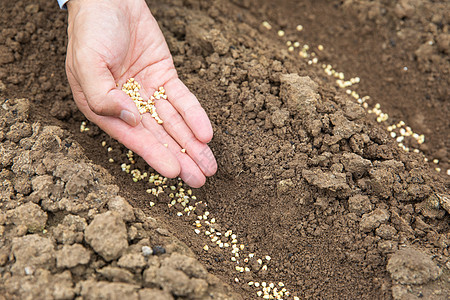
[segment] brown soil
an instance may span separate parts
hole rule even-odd
[[[39,295],[19,286],[24,284],[44,290],[56,298],[57,292],[44,289],[53,280],[62,280],[66,298],[105,296],[110,282],[123,282],[109,287],[122,297],[164,290],[166,298],[194,298],[255,299],[257,290],[247,282],[283,282],[291,293],[301,298],[324,299],[445,299],[450,292],[450,244],[449,155],[449,59],[450,45],[448,3],[431,1],[259,1],[245,0],[223,1],[152,1],[150,6],[165,35],[181,78],[197,96],[210,117],[215,133],[211,146],[219,164],[218,173],[194,193],[216,219],[221,232],[232,230],[246,247],[240,255],[272,256],[266,272],[252,259],[250,272],[239,273],[230,259],[231,251],[212,246],[209,237],[194,234],[192,223],[206,209],[199,204],[194,215],[177,217],[178,206],[169,207],[168,193],[155,197],[146,193],[148,182],[134,182],[119,166],[127,161],[127,150],[104,134],[92,123],[89,131],[80,133],[80,123],[85,120],[75,107],[64,73],[66,14],[58,10],[54,2],[41,0],[1,3],[0,65],[0,93],[3,106],[1,133],[2,173],[0,291],[7,298],[21,298]],[[369,108],[378,103],[389,118],[387,122],[378,123],[374,114],[369,114],[323,71],[322,64],[329,64],[349,78],[359,76],[362,82],[352,87],[360,95],[370,95]],[[121,229],[130,248],[118,249],[120,243],[112,242],[113,254],[96,242],[98,224],[112,220]],[[404,152],[390,136],[385,127],[403,120],[414,132],[426,135],[425,143],[421,144],[407,136],[402,144],[420,153]],[[314,64],[287,49],[286,41],[299,41],[301,46],[308,44],[311,52],[322,44],[324,51],[314,50],[320,63]],[[145,246],[164,245],[168,253],[140,264],[135,249]],[[69,253],[80,255],[85,250],[91,257],[87,260],[63,261],[60,256]],[[183,271],[183,289],[167,279]],[[30,254],[26,242],[41,248],[48,256]],[[152,172],[140,159],[136,158],[135,168]],[[68,201],[63,205],[53,203],[57,194]],[[127,200],[135,209],[115,199],[117,194]],[[33,275],[23,275],[27,265],[33,265]],[[49,179],[55,192],[43,192]],[[266,20],[274,27],[269,31],[260,24]],[[167,232],[160,228],[167,228],[176,238],[166,239]],[[187,256],[195,256],[207,270],[200,266]],[[85,220],[75,222],[66,215],[74,215]],[[71,171],[82,181],[71,182]],[[202,287],[194,291],[186,287],[195,284]],[[424,163],[424,157],[431,161],[438,158],[439,163]],[[283,38],[277,35],[279,28],[285,31]],[[297,24],[303,25],[303,32],[296,31]],[[28,101],[5,100],[25,97]],[[211,245],[209,251],[202,250],[205,244]],[[183,267],[179,260],[190,262]],[[37,222],[24,222],[29,217]],[[59,146],[49,136],[55,136]]]

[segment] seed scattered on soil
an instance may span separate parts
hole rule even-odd
[[[90,130],[86,125],[88,124],[84,121],[83,121],[80,126],[80,132],[82,133]]]
[[[266,21],[265,20],[262,24],[267,30],[271,30],[272,28],[272,26]]]
[[[130,163],[124,163],[120,164],[121,169],[128,174],[132,175],[133,182],[138,182],[145,179],[150,186],[145,192],[157,197],[161,194],[167,194],[169,199],[168,207],[172,209],[177,209],[176,216],[189,218],[194,216],[193,230],[196,235],[207,237],[205,238],[210,241],[201,248],[207,253],[211,247],[216,247],[222,251],[228,251],[230,259],[235,265],[235,271],[237,272],[236,283],[245,282],[250,286],[259,287],[259,283],[251,284],[248,282],[247,277],[239,277],[246,273],[251,274],[253,268],[250,264],[250,260],[256,261],[262,271],[268,272],[272,258],[268,255],[262,255],[259,257],[254,253],[247,252],[245,244],[239,243],[239,236],[230,229],[223,231],[219,231],[216,226],[217,222],[216,218],[212,217],[210,210],[205,210],[201,213],[197,214],[198,205],[207,206],[207,204],[201,201],[197,201],[197,197],[193,193],[192,189],[186,187],[182,180],[178,178],[178,184],[169,181],[169,179],[158,174],[141,170],[136,167],[136,159],[134,153],[128,149],[125,153],[126,160]],[[256,293],[265,299],[289,299],[289,291],[284,287],[284,283],[280,282],[277,285],[284,288],[279,290],[274,282],[264,283],[263,288]],[[160,246],[151,247],[143,246],[142,251],[144,256],[165,254],[165,249]],[[150,207],[156,206],[156,202],[150,201],[149,203]],[[107,151],[113,151],[110,146]],[[267,262],[263,265],[263,259]]]
[[[369,95],[361,97],[356,91],[348,88],[354,85],[360,83],[360,77],[355,77],[345,80],[345,76],[343,72],[338,72],[329,64],[322,64],[322,69],[328,76],[335,77],[337,88],[345,89],[345,93],[355,99],[357,103],[361,105],[370,114],[375,114],[377,123],[383,123],[389,121],[389,115],[381,110],[381,106],[378,102],[371,109],[366,101],[370,99]],[[409,147],[403,142],[406,137],[412,136],[419,145],[424,143],[425,139],[424,135],[413,132],[410,127],[405,125],[405,124],[402,120],[399,124],[387,126],[387,130],[391,132],[390,136],[396,139],[398,146],[406,152],[422,153],[418,148]],[[309,45],[305,44],[299,52],[299,56],[306,59],[308,65],[318,64],[319,60],[314,52],[309,52]],[[300,43],[288,41],[286,44],[289,52],[293,52],[295,47],[299,47]],[[319,51],[323,51],[324,46],[320,44],[316,47]],[[278,34],[280,37],[284,36],[285,32],[279,29]],[[297,31],[302,31],[304,26],[298,25],[296,28]],[[435,171],[440,172],[442,168],[436,167]],[[404,66],[405,71],[409,69]],[[399,132],[394,132],[397,128]],[[402,136],[398,136],[399,133]]]

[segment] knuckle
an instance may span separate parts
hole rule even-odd
[[[98,101],[93,101],[92,99],[88,101],[88,104],[90,108],[95,114],[100,115],[105,115],[106,112],[105,107],[102,103]]]

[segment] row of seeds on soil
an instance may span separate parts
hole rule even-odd
[[[123,161],[117,162],[113,157],[109,157],[109,162],[120,164],[121,170],[126,173],[131,175],[133,182],[145,181],[148,185],[146,192],[154,196],[149,202],[150,207],[166,202],[167,208],[177,210],[176,215],[192,221],[191,225],[195,234],[204,236],[208,242],[203,246],[203,250],[208,253],[213,247],[229,253],[227,255],[234,264],[234,270],[236,274],[234,281],[238,283],[244,282],[243,276],[252,272],[263,271],[268,274],[271,260],[269,255],[259,256],[248,251],[246,246],[239,238],[237,234],[230,229],[224,230],[224,226],[220,225],[216,219],[207,209],[207,203],[198,200],[191,189],[182,182],[181,178],[169,179],[158,174],[147,172],[136,167],[136,160],[133,152],[128,150]],[[157,99],[166,99],[164,88],[158,88],[153,97],[146,101],[139,93],[140,86],[135,79],[131,78],[123,85],[122,90],[128,94],[133,100],[142,114],[149,112],[160,125],[164,122],[157,115],[153,102]],[[267,281],[258,281],[252,280],[244,283],[255,289],[256,296],[266,299],[289,299],[300,300],[298,296],[292,295],[283,282]],[[109,154],[113,151],[112,147],[107,147],[107,142],[102,140],[101,144]],[[89,131],[86,122],[82,122],[80,128],[81,132]],[[148,105],[153,106],[154,112],[149,108],[144,108]],[[155,95],[161,92],[161,97]],[[187,152],[182,149],[183,154]],[[161,196],[163,193],[166,197]]]
[[[269,255],[259,256],[255,253],[248,252],[246,245],[239,238],[237,234],[230,229],[225,230],[223,225],[219,225],[218,221],[208,209],[208,205],[199,199],[194,195],[193,190],[186,186],[180,178],[174,179],[170,179],[157,174],[144,171],[137,168],[134,153],[128,149],[124,161],[117,162],[112,157],[108,158],[110,162],[120,164],[121,170],[132,177],[133,182],[145,182],[148,186],[146,192],[154,196],[149,202],[150,207],[157,205],[166,205],[170,209],[175,209],[177,217],[184,217],[191,222],[193,232],[197,235],[203,235],[207,241],[203,247],[204,252],[211,251],[212,247],[228,253],[224,256],[227,257],[234,263],[235,267],[236,276],[234,280],[237,284],[243,282],[242,275],[249,272],[269,271],[271,259]],[[290,299],[299,300],[300,298],[292,295],[283,282],[263,281],[249,281],[245,283],[256,289],[256,295],[265,299]],[[103,140],[102,145],[108,153],[112,152],[112,147],[108,147],[106,142]]]
[[[412,138],[420,145],[425,142],[425,137],[423,134],[415,133],[409,125],[408,127],[404,121],[395,122],[391,122],[387,113],[383,112],[379,103],[376,103],[373,107],[369,107],[368,101],[371,97],[367,95],[362,96],[357,92],[354,86],[360,83],[361,79],[357,77],[346,79],[345,73],[337,71],[331,64],[321,64],[324,73],[329,76],[335,78],[335,82],[337,87],[344,89],[346,93],[353,98],[370,114],[375,114],[377,123],[386,123],[386,128],[392,138],[395,139],[400,148],[407,152],[422,153],[418,148],[414,148],[406,145],[406,140]],[[282,30],[277,30],[278,37],[283,38],[289,52],[298,52],[299,57],[307,59],[308,65],[319,64],[319,59],[315,51],[323,51],[325,46],[319,45],[314,49],[307,44],[301,45],[300,41],[293,41],[284,39],[286,33]],[[428,159],[424,154],[424,162],[432,161],[437,172],[442,172],[441,168],[438,166],[439,160],[435,158]],[[269,22],[265,21],[261,23],[266,30],[271,30],[272,26]],[[298,24],[295,29],[299,32],[303,31],[304,27]],[[450,175],[450,169],[447,169],[445,174]],[[402,71],[407,71],[408,67],[404,67]]]

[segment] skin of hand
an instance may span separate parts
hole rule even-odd
[[[82,113],[92,122],[96,124],[112,137],[140,156],[161,175],[172,178],[179,176],[191,187],[199,187],[204,184],[207,176],[212,176],[218,168],[213,154],[207,143],[212,139],[213,133],[211,123],[197,99],[179,79],[169,50],[161,31],[144,0],[69,0],[68,5],[68,45],[66,61],[66,71],[76,104]],[[165,89],[169,100],[156,100],[156,109],[164,123],[160,126],[148,113],[140,115],[133,101],[120,89],[124,82],[132,76],[141,86],[140,94],[146,99],[162,85]],[[186,153],[181,152],[182,148],[186,149]]]

